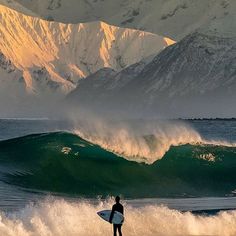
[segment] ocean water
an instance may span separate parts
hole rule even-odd
[[[48,120],[0,120],[0,235],[91,235],[111,235],[111,226],[96,215],[97,210],[110,209],[116,194],[121,195],[125,206],[125,214],[124,235],[236,235],[236,164],[236,120],[140,121],[105,122],[98,121],[91,123]]]

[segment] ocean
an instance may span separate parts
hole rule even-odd
[[[125,208],[125,222],[123,228],[124,235],[144,235],[148,236],[161,235],[236,235],[236,168],[236,120],[180,120],[118,121],[75,122],[43,119],[39,120],[29,119],[1,119],[0,127],[0,235],[17,235],[22,236],[41,235],[45,236],[76,235],[84,236],[101,235],[112,235],[111,226],[97,216],[96,212],[103,209],[110,209],[116,195],[120,195]]]

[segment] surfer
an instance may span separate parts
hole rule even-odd
[[[111,211],[109,222],[112,223],[113,216],[115,211],[119,212],[123,215],[124,214],[124,210],[123,206],[120,202],[120,198],[118,195],[115,199],[115,202],[117,202],[113,205],[112,209],[112,213]],[[117,229],[119,233],[119,236],[122,236],[122,230],[121,232],[122,224],[113,224],[113,228],[114,236],[118,235],[117,234]]]

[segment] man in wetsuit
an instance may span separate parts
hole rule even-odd
[[[112,210],[110,217],[109,222],[112,223],[113,216],[115,211],[120,212],[122,214],[124,214],[124,209],[122,204],[120,204],[120,197],[118,196],[115,198],[116,204],[113,205]],[[119,236],[122,236],[122,230],[121,232],[122,224],[113,224],[113,226],[114,236],[118,235],[117,234],[117,229],[119,233]]]

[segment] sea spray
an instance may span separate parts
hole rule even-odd
[[[98,217],[96,212],[103,209],[110,209],[112,204],[111,200],[103,202],[101,201],[97,204],[92,204],[84,200],[79,200],[75,202],[69,202],[65,200],[58,200],[50,199],[38,203],[29,205],[20,211],[5,215],[4,213],[1,213],[0,226],[0,235],[9,236],[72,236],[108,236],[112,234],[112,226]],[[203,235],[226,236],[232,236],[236,234],[236,211],[223,211],[216,215],[208,216],[197,216],[189,212],[184,213],[176,210],[171,210],[165,206],[151,205],[135,208],[125,203],[125,222],[123,226],[123,233],[127,236],[154,236],[158,235],[165,236],[175,236]]]
[[[91,119],[84,121],[76,122],[73,132],[79,136],[90,142],[98,145],[105,149],[132,161],[141,162],[148,164],[152,164],[156,161],[162,159],[172,146],[179,146],[187,144],[198,145],[209,145],[231,147],[236,147],[236,143],[232,143],[221,140],[206,140],[193,128],[187,123],[180,121],[157,121],[143,122],[145,121],[137,122],[117,122],[106,121],[102,119]]]
[[[75,128],[74,133],[85,139],[121,156],[129,160],[151,164],[163,157],[165,153],[169,150],[171,146],[177,146],[190,143],[192,144],[201,143],[202,141],[201,135],[188,125],[182,122],[177,121],[167,122],[162,121],[152,122],[131,123],[127,122],[105,122],[102,120],[90,121],[77,123]]]

